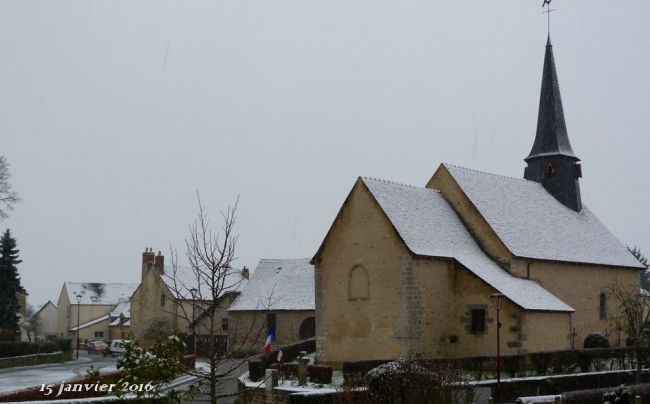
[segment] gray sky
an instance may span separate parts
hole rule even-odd
[[[10,160],[13,186],[24,199],[0,226],[14,231],[24,261],[19,269],[33,305],[58,298],[63,281],[139,282],[141,253],[146,246],[169,253],[169,243],[182,250],[188,223],[196,212],[196,189],[215,216],[240,195],[238,265],[254,266],[259,258],[312,257],[359,174],[424,186],[441,161],[520,178],[534,138],[547,23],[539,1],[231,1],[47,1],[7,0],[0,3],[0,153]],[[569,135],[575,152],[583,160],[582,199],[623,243],[640,246],[650,254],[650,229],[648,225],[650,128],[650,2],[558,1],[553,1],[551,31]]]

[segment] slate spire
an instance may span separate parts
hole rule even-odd
[[[525,159],[527,166],[524,173],[524,178],[541,183],[555,198],[566,206],[578,212],[582,210],[579,184],[578,180],[581,174],[580,160],[575,155],[571,147],[567,132],[551,41],[549,35],[547,41],[544,62],[539,105],[536,136],[530,154]]]

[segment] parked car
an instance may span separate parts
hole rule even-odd
[[[102,354],[105,356],[108,354],[109,350],[109,345],[107,344],[103,341],[92,341],[87,344],[87,351],[89,355],[93,354],[94,353]]]
[[[112,356],[119,355],[123,354],[125,351],[125,344],[131,341],[127,340],[112,340],[110,346],[110,353]]]

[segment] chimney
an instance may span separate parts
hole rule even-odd
[[[154,261],[154,266],[159,268],[162,269],[164,268],[164,257],[159,250],[157,256],[155,256]]]
[[[164,273],[163,272],[164,257],[159,253],[157,257],[151,248],[146,248],[142,255],[142,272],[141,276],[143,281],[146,274],[149,270],[153,269],[160,274]]]
[[[250,275],[249,270],[246,266],[244,266],[241,271],[241,273],[242,277],[248,280]]]
[[[151,248],[145,248],[145,252],[143,252],[142,257],[142,263],[144,268],[144,265],[149,263],[153,264],[155,259],[155,255],[153,252]]]

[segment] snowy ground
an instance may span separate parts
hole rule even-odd
[[[37,365],[5,369],[0,369],[0,394],[14,391],[18,391],[44,384],[56,384],[66,381],[80,378],[86,376],[87,369],[92,365],[103,373],[107,373],[112,371],[116,371],[116,358],[106,358],[96,355],[89,356],[82,352],[78,360],[56,364]]]

